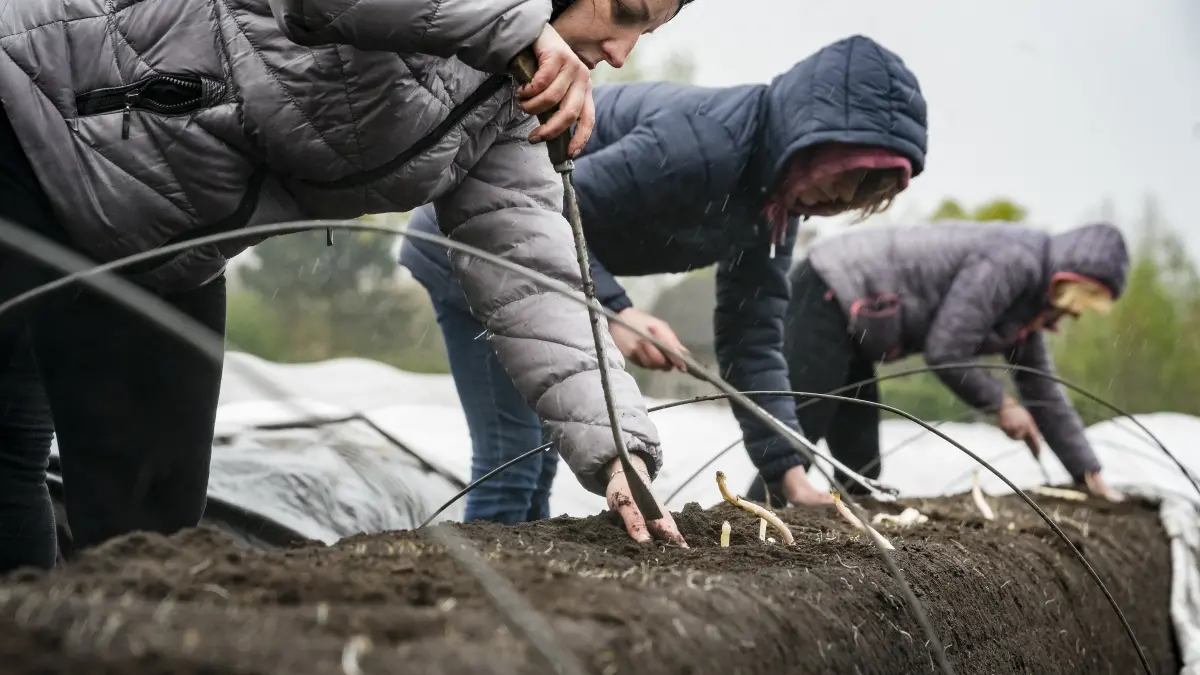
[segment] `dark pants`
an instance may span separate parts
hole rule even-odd
[[[55,521],[46,483],[51,436],[57,432],[67,513],[75,549],[94,545],[114,536],[137,530],[167,533],[198,524],[205,506],[210,455],[222,367],[135,312],[81,287],[71,287],[0,316],[0,573],[22,566],[52,568],[56,555]],[[8,121],[0,108],[0,218],[69,247],[69,238],[56,220]],[[0,245],[0,303],[62,274]],[[166,296],[165,300],[206,326],[224,335],[225,281],[220,278],[194,291]]]
[[[784,356],[787,361],[791,390],[818,393],[829,393],[848,384],[876,377],[874,364],[856,352],[848,332],[848,321],[837,300],[830,295],[828,286],[806,260],[793,270],[791,296],[785,322]],[[871,406],[800,398],[797,402],[798,421],[806,437],[814,444],[824,438],[832,456],[850,468],[870,478],[877,478],[881,470],[879,463],[879,410]],[[767,501],[769,487],[771,504],[784,504],[785,500],[780,485],[764,486],[762,478],[757,476],[746,496],[757,501]],[[837,394],[872,402],[878,402],[878,385],[874,382]],[[844,484],[851,494],[866,493],[863,488],[837,470],[835,478]],[[859,470],[869,464],[873,465],[865,472]]]

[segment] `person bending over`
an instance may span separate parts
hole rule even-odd
[[[925,167],[926,107],[917,79],[898,56],[867,37],[855,36],[830,44],[767,83],[715,88],[661,82],[603,85],[596,88],[597,127],[576,164],[574,176],[599,299],[607,307],[677,350],[685,350],[668,324],[636,308],[614,277],[680,272],[716,265],[715,343],[721,375],[740,390],[786,390],[788,380],[782,345],[791,252],[800,218],[882,210]],[[473,480],[544,441],[537,409],[520,392],[521,374],[497,359],[493,344],[479,338],[486,328],[469,306],[441,247],[405,238],[399,260],[429,292],[447,348],[453,377],[466,414],[473,445]],[[519,463],[469,493],[465,518],[513,523],[547,517],[557,458],[545,452]],[[751,458],[762,473],[783,480],[791,501],[825,503],[831,496],[813,489],[789,444],[747,412],[734,407]],[[682,364],[631,332],[614,324],[610,329],[623,357],[647,369],[682,369]],[[793,429],[800,429],[790,401],[762,396],[757,402]],[[420,232],[437,233],[441,215],[427,207],[415,211],[408,227]],[[564,397],[561,405],[580,420],[591,414]]]
[[[1009,363],[1054,374],[1054,366],[1043,334],[1065,317],[1076,318],[1086,311],[1107,312],[1124,289],[1130,260],[1121,231],[1108,224],[1090,224],[1054,236],[1010,223],[950,223],[846,232],[815,243],[791,274],[792,297],[788,307],[785,348],[792,391],[824,392],[875,377],[875,364],[921,353],[931,366],[965,363],[981,355],[1002,355]],[[1113,500],[1122,498],[1102,480],[1100,463],[1086,439],[1082,420],[1057,382],[1020,369],[1012,372],[1018,398],[1009,396],[1003,383],[983,369],[936,370],[936,376],[968,406],[994,415],[1007,436],[1026,441],[1036,454],[1042,436],[1075,481],[1093,494]],[[812,443],[824,438],[834,458],[874,479],[880,475],[878,408],[818,400],[797,411],[803,429]],[[783,489],[759,477],[748,496],[759,500],[783,498]],[[878,401],[878,386],[873,382],[845,394],[869,401]],[[854,493],[863,490],[839,471],[836,476]]]
[[[572,150],[584,147],[595,122],[589,68],[604,60],[619,67],[641,35],[671,20],[687,0],[271,0],[101,3],[23,0],[0,11],[0,218],[101,263],[243,226],[307,218],[341,219],[432,204],[451,237],[580,287],[570,228],[562,216],[562,186],[540,141],[576,127]],[[221,366],[135,313],[89,290],[73,290],[0,317],[0,571],[23,565],[51,568],[55,559],[55,528],[45,475],[51,434],[58,434],[69,522],[78,548],[136,529],[167,533],[199,523],[205,503]],[[619,501],[630,530],[647,539],[647,527],[628,496],[606,421],[586,308],[495,268],[456,255],[452,262],[471,306],[493,333],[498,359],[521,377],[518,388],[539,410],[583,486]],[[255,242],[246,238],[155,260],[125,275],[218,334],[224,334],[226,260]],[[613,377],[628,446],[652,477],[661,465],[660,441],[632,377],[618,370]],[[15,250],[0,251],[0,302],[58,276]],[[531,46],[540,65],[533,83],[517,87],[507,68],[515,55]],[[669,514],[649,529],[682,543]],[[557,104],[561,110],[542,126],[532,116]]]

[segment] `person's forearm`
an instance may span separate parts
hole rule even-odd
[[[745,449],[756,468],[769,481],[775,480],[793,466],[808,465],[808,461],[784,438],[771,426],[758,419],[754,414],[731,401],[732,411],[742,430]],[[718,351],[718,360],[729,384],[741,391],[788,391],[790,386],[781,355],[777,355],[780,362],[765,370],[755,370],[747,366],[744,356],[739,358],[731,354],[737,351],[734,344],[728,344]],[[749,396],[751,400],[792,430],[799,431],[794,399],[786,396]]]
[[[968,367],[987,340],[996,322],[1030,285],[1030,278],[1034,273],[1024,262],[1023,252],[1001,249],[973,258],[959,271],[937,310],[925,338],[924,357],[928,365],[943,367],[935,371],[936,376],[963,401],[973,408],[986,412],[996,412],[1002,403],[1005,391],[1004,385],[984,369]]]
[[[622,286],[600,261],[593,252],[589,250],[589,266],[592,272],[594,285],[597,299],[602,305],[614,312],[620,312],[633,306],[632,302]]]
[[[740,391],[790,391],[787,364],[782,352],[783,346],[784,318],[790,293],[787,273],[791,258],[785,254],[771,257],[765,244],[729,258],[718,267],[717,288],[718,299],[714,322],[717,359],[726,380]],[[778,480],[788,469],[809,463],[777,430],[759,420],[750,412],[735,405],[734,413],[742,427],[745,445],[752,461],[767,481]],[[751,399],[790,429],[800,431],[795,410],[796,401],[790,397],[762,396]],[[784,250],[789,251],[795,235],[793,227],[786,238]]]
[[[1000,409],[1006,396],[1003,384],[980,368],[972,368],[969,364],[961,367],[935,369],[935,375],[953,394],[970,407],[981,412],[994,413]],[[941,365],[941,360],[936,361],[926,358],[928,365],[933,366]],[[964,361],[947,359],[944,363],[963,363]]]
[[[592,493],[604,494],[607,481],[604,470],[616,456],[587,308],[572,298],[495,265],[484,263],[468,254],[454,252],[450,260],[473,312],[488,329],[490,344],[519,392],[542,420],[550,438],[581,484]],[[583,287],[570,228],[561,215],[562,186],[546,158],[544,148],[527,143],[524,136],[535,121],[530,120],[504,140],[493,145],[471,172],[471,178],[437,203],[438,219],[450,238],[493,253],[512,263],[552,277],[577,291]],[[642,453],[652,476],[661,468],[660,440],[635,381],[624,369],[624,360],[603,323],[602,336],[608,344],[607,356],[613,400],[624,431],[623,441],[631,452]]]
[[[1033,417],[1046,444],[1055,454],[1068,472],[1075,481],[1082,483],[1086,475],[1100,471],[1101,465],[1085,435],[1085,429],[1079,415],[1065,395],[1060,392],[1058,396],[1047,396],[1039,400],[1029,400],[1027,407]]]
[[[734,404],[734,413],[743,431],[744,444],[751,460],[757,470],[769,482],[777,481],[788,470],[796,466],[809,466],[809,460],[792,446],[790,442],[779,434],[776,430],[760,421],[749,412]],[[768,397],[750,397],[768,413],[780,420],[783,424],[794,431],[799,432],[791,399],[786,397],[773,397],[775,401],[785,401],[785,406],[773,405]]]
[[[1071,476],[1078,482],[1083,482],[1086,475],[1100,471],[1100,463],[1086,438],[1083,422],[1063,387],[1049,376],[1055,376],[1055,368],[1042,334],[1036,333],[1027,338],[1024,344],[1009,355],[1010,362],[1037,372],[1019,371],[1014,372],[1014,380],[1023,402],[1030,412],[1046,443],[1058,457]]]
[[[279,27],[288,38],[299,44],[309,46],[345,44],[362,50],[428,54],[445,58],[456,56],[468,66],[487,72],[505,72],[510,60],[521,50],[532,45],[549,21],[552,6],[548,0],[363,0],[268,0]]]

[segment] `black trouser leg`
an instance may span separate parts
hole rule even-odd
[[[20,414],[0,418],[0,433],[25,439],[0,450],[0,489],[13,496],[9,503],[0,501],[2,531],[24,533],[26,543],[9,547],[14,556],[3,565],[30,564],[46,567],[53,563],[53,518],[45,490],[44,470],[49,450],[47,402],[58,438],[69,521],[76,548],[92,545],[116,535],[139,529],[167,533],[199,523],[205,505],[209,463],[222,366],[133,311],[88,290],[69,289],[17,313],[0,316],[0,344],[16,344],[28,330],[37,364],[37,371],[21,370],[28,361],[14,360],[0,351],[0,380],[17,384],[0,391],[0,409],[17,410]],[[69,245],[4,115],[0,113],[0,217],[61,244]],[[223,277],[199,289],[163,298],[221,336],[224,332],[225,289]],[[59,275],[34,264],[18,252],[0,250],[0,302]],[[45,399],[40,408],[37,397],[44,387]],[[46,512],[51,526],[46,534]],[[5,490],[8,483],[21,489]]]
[[[825,436],[831,455],[851,469],[869,478],[878,479],[882,467],[875,460],[879,457],[879,434],[880,412],[876,407],[845,402],[838,405]],[[862,358],[854,358],[848,370],[845,385],[874,378],[875,371],[872,363]],[[843,393],[842,395],[870,402],[878,402],[878,383],[873,382]],[[869,494],[868,490],[856,481],[851,480],[840,470],[836,470],[835,478],[845,486],[849,494]],[[873,465],[865,473],[861,469],[869,464]]]
[[[12,330],[0,335],[0,574],[26,565],[48,570],[54,566],[57,552],[54,514],[46,480],[49,451],[54,429],[29,340],[25,330]]]
[[[58,435],[68,516],[75,548],[90,546],[117,535],[136,530],[167,533],[198,524],[205,508],[211,449],[222,366],[138,314],[97,295],[84,292],[64,311],[38,317],[34,331],[36,351]],[[199,289],[163,298],[202,324],[223,336],[225,312],[225,285],[223,277]]]
[[[46,483],[46,472],[54,427],[42,385],[27,325],[28,307],[0,314],[0,574],[25,565],[46,569],[53,567],[57,553],[54,513]],[[58,227],[51,210],[2,108],[0,108],[0,216],[7,224],[40,232],[55,231]],[[33,263],[24,255],[0,245],[0,303],[50,278],[47,270]]]

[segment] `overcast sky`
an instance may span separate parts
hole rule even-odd
[[[1195,0],[1014,0],[986,3],[952,0],[694,0],[676,19],[639,45],[642,58],[651,62],[676,49],[690,52],[697,64],[697,84],[717,86],[766,81],[824,45],[853,34],[865,34],[901,56],[919,79],[929,105],[930,138],[927,169],[896,204],[891,218],[928,212],[946,195],[969,204],[1004,195],[1029,207],[1032,223],[1055,230],[1071,227],[1099,214],[1106,196],[1115,204],[1119,224],[1131,233],[1145,194],[1157,195],[1166,222],[1184,233],[1194,254],[1200,259],[1200,212],[1186,196],[1200,188],[1200,3]]]

